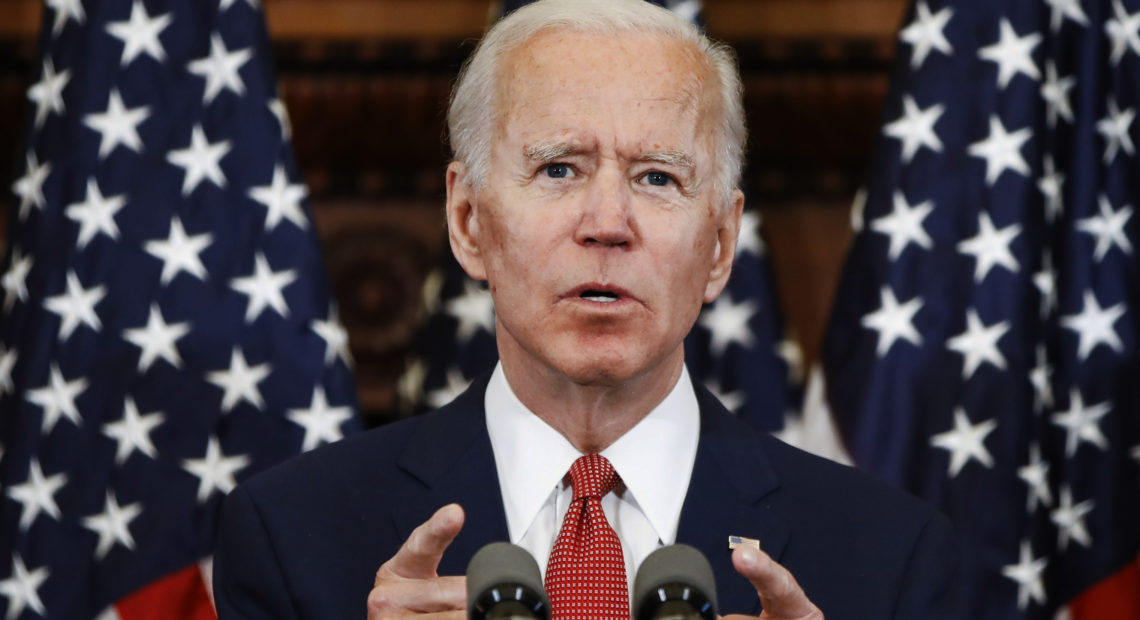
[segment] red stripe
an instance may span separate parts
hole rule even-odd
[[[194,564],[151,583],[117,602],[115,608],[122,620],[216,620],[217,617],[203,581],[199,566]]]
[[[1132,563],[1122,570],[1084,592],[1070,607],[1072,620],[1140,620],[1140,561]]]

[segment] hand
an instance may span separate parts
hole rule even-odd
[[[764,612],[759,616],[759,620],[824,620],[823,614],[808,598],[789,571],[774,561],[765,553],[751,547],[740,547],[734,550],[732,557],[734,568],[751,582],[756,589]],[[752,617],[741,615],[724,616],[722,620],[744,620]]]
[[[464,521],[464,512],[458,504],[449,504],[436,511],[429,520],[417,527],[393,557],[378,569],[374,583],[367,600],[368,620],[386,620],[409,617],[444,620],[466,620],[466,578],[462,576],[440,577],[436,572],[443,553],[461,529]]]

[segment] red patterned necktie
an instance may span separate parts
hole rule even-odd
[[[625,564],[620,541],[603,513],[601,498],[615,488],[620,479],[607,459],[595,453],[578,458],[570,469],[573,498],[550,557],[544,585],[551,602],[553,620],[629,620],[630,616]]]

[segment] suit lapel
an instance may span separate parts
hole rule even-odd
[[[396,527],[404,540],[439,508],[451,502],[459,503],[465,510],[465,523],[460,533],[445,553],[439,568],[439,574],[464,574],[469,560],[484,544],[509,538],[493,454],[485,423],[483,398],[489,377],[484,377],[473,382],[469,388],[450,404],[430,415],[437,419],[424,421],[410,437],[397,464],[422,484],[421,491],[407,493],[402,503],[395,511]]]
[[[727,537],[735,535],[759,539],[763,550],[778,562],[791,532],[788,524],[775,513],[771,502],[762,501],[778,489],[780,481],[763,451],[756,431],[734,417],[701,385],[696,387],[701,416],[701,433],[694,469],[682,511],[677,540],[702,550],[712,565],[717,585],[720,613],[756,613],[759,608],[759,599],[753,586],[733,569]]]

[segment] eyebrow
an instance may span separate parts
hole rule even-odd
[[[578,145],[573,143],[556,141],[540,143],[526,148],[523,153],[528,160],[540,162],[550,162],[567,156],[573,154],[580,153],[583,149]]]
[[[571,142],[553,141],[536,144],[526,148],[523,153],[528,160],[540,162],[550,162],[570,155],[582,153],[584,149],[579,145]],[[694,160],[687,152],[680,150],[666,150],[643,153],[633,158],[634,161],[645,162],[654,162],[674,166],[691,170],[695,167]]]
[[[691,170],[695,167],[694,160],[689,154],[684,151],[678,150],[667,150],[641,154],[635,158],[635,161],[648,162],[655,162],[687,169]]]

